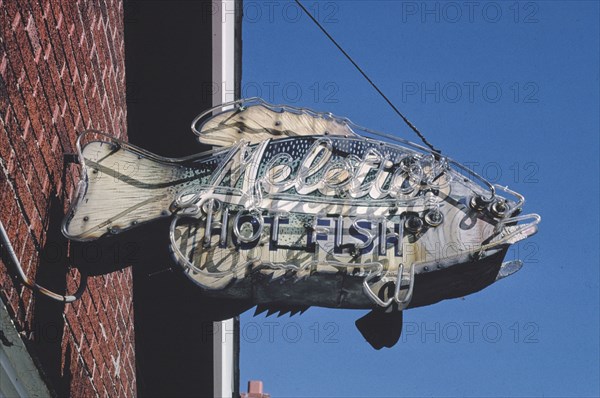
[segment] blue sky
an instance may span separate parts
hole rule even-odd
[[[353,322],[367,311],[310,308],[302,317],[253,317],[253,309],[241,316],[241,382],[259,378],[273,397],[492,396],[599,396],[599,384],[599,90],[599,2],[535,2],[307,1],[303,2],[400,109],[445,154],[468,165],[493,182],[509,186],[527,197],[526,211],[542,215],[539,234],[512,248],[508,258],[521,258],[526,264],[520,272],[474,295],[408,311],[404,314],[404,334],[394,349],[373,350],[356,329]],[[414,141],[418,139],[293,2],[244,2],[242,95],[260,96],[269,101],[313,108],[347,117],[361,125]]]

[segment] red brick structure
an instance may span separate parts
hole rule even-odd
[[[8,233],[22,267],[29,278],[60,293],[76,291],[80,276],[77,268],[110,261],[121,252],[121,247],[87,246],[81,248],[65,240],[60,233],[61,220],[75,195],[78,167],[65,162],[64,154],[74,154],[77,132],[90,128],[106,131],[126,140],[125,64],[124,58],[123,4],[118,0],[79,1],[41,0],[0,0],[0,220]],[[49,386],[57,395],[129,397],[136,395],[136,371],[134,346],[131,268],[89,277],[89,286],[82,299],[72,304],[63,304],[31,292],[17,282],[4,254],[0,263],[0,296],[33,356],[38,358]]]
[[[240,395],[241,398],[270,398],[270,394],[266,393],[263,393],[263,381],[251,380],[248,383],[248,392],[246,393],[242,392]]]

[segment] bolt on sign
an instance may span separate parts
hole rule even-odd
[[[521,215],[524,197],[508,188],[496,186],[455,161],[417,145],[355,125],[347,119],[302,108],[271,105],[256,97],[227,103],[204,112],[193,121],[192,129],[201,143],[215,146],[214,150],[179,159],[166,159],[97,131],[88,131],[80,135],[77,146],[82,170],[77,199],[64,220],[63,233],[71,239],[85,241],[120,232],[162,217],[170,217],[170,250],[185,274],[210,296],[249,300],[263,310],[297,313],[311,306],[373,310],[356,323],[365,338],[377,349],[394,345],[400,336],[403,310],[473,293],[521,269],[520,260],[502,262],[509,246],[536,233],[540,218],[537,214]]]

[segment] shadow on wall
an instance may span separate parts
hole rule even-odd
[[[52,299],[41,294],[36,294],[33,323],[34,337],[34,346],[40,361],[50,381],[58,396],[69,396],[72,377],[70,367],[71,361],[71,348],[69,343],[65,351],[65,362],[63,367],[62,345],[64,325],[63,313],[65,304]],[[60,294],[65,294],[69,260],[68,255],[68,242],[61,232],[61,226],[63,215],[63,202],[53,193],[48,212],[46,241],[40,253],[40,261],[35,278],[36,283]]]
[[[173,261],[168,249],[169,243],[168,232],[170,220],[161,220],[146,224],[116,236],[110,236],[89,242],[73,242],[66,239],[60,231],[64,215],[63,201],[53,193],[48,212],[46,241],[40,253],[40,261],[35,278],[36,283],[60,294],[73,294],[72,288],[67,288],[70,267],[75,267],[93,277],[119,271],[129,266],[134,266],[134,283],[143,281],[144,289],[138,289],[136,299],[141,300],[146,304],[135,316],[135,327],[153,331],[136,336],[136,345],[145,348],[136,350],[137,363],[145,362],[149,370],[138,375],[138,383],[153,379],[167,368],[178,368],[179,363],[194,363],[200,351],[207,349],[206,355],[212,355],[212,321],[230,318],[250,308],[252,304],[244,301],[234,300],[212,299],[187,278],[179,267]],[[63,336],[65,304],[37,293],[35,301],[33,319],[33,342],[35,351],[50,384],[58,396],[70,396],[73,378],[71,371],[74,350],[68,336]],[[212,369],[205,369],[198,375],[198,369],[193,367],[188,372],[180,371],[176,377],[181,386],[190,387],[189,391],[182,387],[178,392],[184,395],[188,392],[193,395],[194,385],[189,385],[189,378],[200,378],[203,383],[212,383]],[[190,336],[209,344],[190,348]],[[156,322],[160,314],[168,314],[169,322]],[[157,347],[164,344],[163,350],[146,350],[147,346]],[[156,394],[163,395],[173,391],[172,386]],[[149,338],[162,335],[172,336],[166,339]],[[174,305],[172,299],[185,305]],[[147,363],[157,365],[155,369]]]
[[[61,232],[64,210],[63,200],[54,191],[51,195],[46,223],[47,230],[45,243],[40,252],[40,261],[35,278],[37,284],[59,294],[73,294],[73,291],[67,292],[67,282],[69,267],[75,267],[91,276],[101,275],[121,270],[134,263],[137,245],[126,241],[107,238],[92,242],[84,243],[68,241]],[[69,340],[63,352],[62,342],[64,338],[63,334],[65,323],[63,316],[65,304],[40,294],[36,294],[33,318],[33,340],[34,348],[47,377],[58,396],[69,396],[72,378],[71,368],[73,349]]]
[[[45,225],[47,233],[45,242],[40,252],[40,261],[35,278],[36,283],[58,294],[74,294],[67,287],[67,280],[70,267],[76,267],[79,271],[94,276],[117,272],[135,263],[140,250],[139,244],[132,240],[127,240],[127,234],[123,239],[105,238],[90,242],[73,242],[66,239],[62,233],[61,228],[65,212],[63,199],[52,192]],[[33,317],[33,347],[49,382],[58,396],[70,396],[72,379],[71,369],[73,348],[68,336],[63,336],[65,321],[63,315],[66,305],[41,294],[36,294]],[[62,343],[66,339],[64,350]],[[20,302],[20,308],[25,305]]]

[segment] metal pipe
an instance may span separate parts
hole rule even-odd
[[[34,291],[42,294],[55,300],[67,303],[73,302],[79,299],[84,292],[87,286],[87,275],[81,271],[81,280],[78,288],[74,295],[67,295],[67,296],[55,293],[31,281],[25,274],[8,236],[7,232],[2,222],[0,220],[0,236],[3,246],[6,248],[11,261],[17,270],[17,275],[21,283],[28,288]]]

